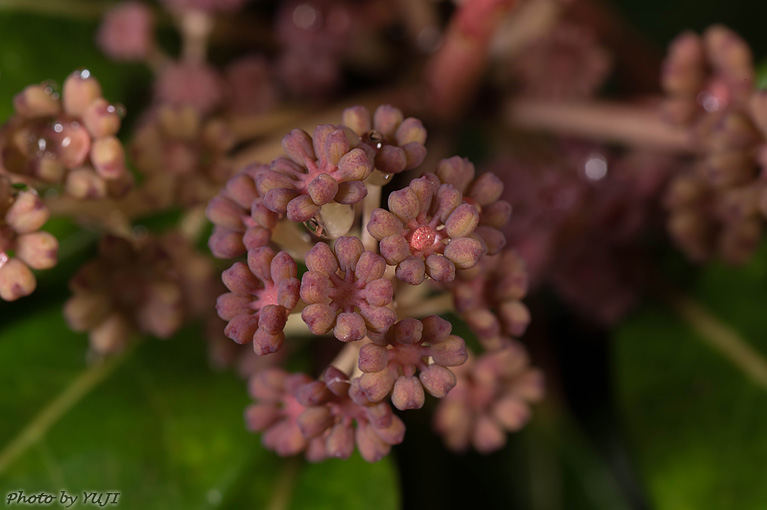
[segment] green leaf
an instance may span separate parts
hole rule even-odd
[[[12,98],[26,86],[51,80],[60,86],[69,74],[79,68],[88,68],[102,85],[104,97],[113,102],[121,102],[127,105],[130,113],[136,103],[145,96],[149,85],[149,71],[139,65],[129,65],[109,61],[95,45],[95,36],[98,25],[98,18],[82,19],[54,17],[0,10],[0,31],[3,35],[3,42],[0,51],[0,120],[5,121],[13,112]]]
[[[179,508],[217,508],[227,504],[234,508],[262,508],[275,498],[276,483],[287,462],[262,448],[258,437],[246,431],[241,414],[248,401],[245,383],[230,374],[215,374],[208,369],[204,342],[190,329],[167,341],[146,340],[111,369],[97,373],[96,382],[46,422],[40,440],[35,433],[28,447],[4,469],[0,461],[0,495],[22,488],[27,494],[40,491],[80,494],[84,491],[121,491],[120,502],[129,508],[156,509]],[[5,456],[9,444],[30,428],[40,428],[39,415],[76,385],[95,370],[84,365],[85,336],[69,332],[57,306],[6,326],[0,333],[0,359],[11,360],[0,374],[0,406],[4,413],[0,425],[0,459]],[[398,493],[393,466],[389,460],[371,465],[357,457],[347,462],[334,461],[318,465],[299,464],[292,494],[287,495],[290,508],[323,508],[346,509],[366,508],[397,509]]]
[[[704,342],[695,330],[666,307],[655,304],[646,307],[619,330],[616,340],[616,378],[623,407],[649,491],[658,509],[763,509],[767,496],[763,467],[767,462],[767,391],[748,378],[741,369]],[[767,352],[767,338],[764,334],[764,307],[767,302],[767,258],[763,248],[746,267],[735,269],[716,264],[704,272],[689,293],[721,320],[727,323],[764,357]]]
[[[400,496],[392,459],[388,457],[374,464],[367,463],[356,453],[350,460],[329,460],[323,463],[305,465],[298,475],[293,498],[290,508],[294,510],[310,509],[314,510],[363,509],[389,509],[394,510],[400,508]]]

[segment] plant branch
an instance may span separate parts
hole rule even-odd
[[[10,441],[0,453],[0,474],[6,471],[15,460],[47,434],[50,429],[60,418],[80,401],[92,390],[113,373],[115,369],[131,354],[133,348],[130,348],[118,355],[96,363],[78,376],[36,416],[21,431],[15,438]]]
[[[398,310],[398,315],[406,317],[424,317],[432,315],[439,315],[455,311],[452,294],[448,293],[444,293],[436,297],[422,301],[416,302],[409,306],[405,306]]]
[[[561,135],[570,135],[594,139],[606,142],[616,142],[631,146],[693,153],[699,150],[689,131],[669,125],[653,109],[606,102],[558,102],[527,99],[511,101],[506,108],[506,117],[509,124],[515,127],[537,131],[546,131]]]
[[[767,361],[764,356],[752,347],[745,338],[717,317],[713,313],[691,298],[674,289],[666,288],[662,292],[671,307],[680,317],[693,327],[707,344],[725,357],[758,386],[767,389]]]
[[[274,488],[274,494],[266,507],[266,510],[286,510],[289,508],[294,486],[303,461],[299,456],[287,459]]]

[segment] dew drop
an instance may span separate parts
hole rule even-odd
[[[607,161],[601,154],[593,153],[588,158],[584,166],[584,172],[587,178],[592,181],[598,181],[602,179],[606,176],[608,169]]]
[[[322,15],[317,9],[307,3],[298,5],[293,11],[292,16],[293,23],[299,28],[306,30],[314,31],[319,29],[322,23]]]

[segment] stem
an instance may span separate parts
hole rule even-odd
[[[684,129],[674,127],[663,121],[657,113],[651,109],[605,102],[584,102],[576,103],[543,101],[527,99],[509,102],[506,111],[508,122],[513,126],[525,129],[548,131],[561,135],[570,135],[594,139],[606,142],[616,142],[633,146],[693,153],[699,150],[690,132]]]
[[[287,252],[295,259],[303,261],[306,255],[313,246],[308,234],[299,230],[298,224],[284,220],[277,223],[272,232],[271,241]]]
[[[239,115],[231,117],[228,123],[232,131],[239,141],[256,138],[286,130],[295,123],[299,122],[305,114],[305,110],[289,107],[287,108],[282,108],[272,111],[259,114],[247,115]]]
[[[304,322],[301,316],[300,312],[295,311],[289,315],[285,327],[283,331],[286,336],[312,336],[312,334],[308,327]]]
[[[417,48],[424,53],[429,53],[438,45],[440,33],[439,32],[438,14],[436,10],[437,4],[432,0],[396,0],[396,4],[397,8],[400,12],[400,18],[405,24],[408,36]]]
[[[95,387],[109,376],[131,353],[133,349],[129,349],[120,354],[95,364],[90,367],[73,381],[38,414],[0,453],[0,474],[7,470],[10,465],[29,448],[45,436],[50,428],[65,414]]]
[[[465,0],[453,15],[440,47],[433,55],[425,68],[424,81],[430,102],[431,113],[440,118],[447,119],[455,119],[461,112],[478,87],[486,66],[490,42],[504,16],[516,5],[517,0]]]
[[[179,19],[178,24],[182,39],[182,58],[187,61],[199,63],[204,63],[207,57],[208,41],[214,25],[212,17],[203,11],[195,9],[188,9],[179,13]]]
[[[439,315],[451,312],[455,310],[454,305],[453,298],[450,293],[444,293],[436,297],[423,301],[417,302],[410,306],[404,306],[398,310],[398,315],[405,317],[423,317],[433,315]]]
[[[329,365],[333,366],[347,374],[352,375],[357,365],[357,364],[361,347],[370,341],[367,337],[362,340],[346,344]]]
[[[498,58],[507,58],[512,57],[520,52],[531,42],[547,34],[558,21],[562,15],[563,7],[562,2],[558,0],[534,0],[520,5],[513,15],[503,22],[492,42],[490,52]]]
[[[179,228],[183,236],[192,243],[196,243],[204,231],[208,223],[205,212],[205,205],[198,205],[187,211],[181,219]]]
[[[764,389],[767,389],[767,360],[757,351],[739,334],[704,307],[692,299],[673,289],[663,288],[663,295],[672,308],[679,316],[693,327],[708,345],[728,359],[753,382]]]
[[[374,210],[380,207],[381,202],[382,186],[373,184],[369,180],[366,184],[368,192],[367,196],[363,200],[363,210],[361,228],[361,240],[366,251],[378,252],[378,242],[368,231],[367,226]]]
[[[274,488],[274,494],[267,506],[265,510],[286,510],[289,508],[294,486],[301,466],[304,462],[298,457],[293,457],[285,460],[285,465],[278,479]]]

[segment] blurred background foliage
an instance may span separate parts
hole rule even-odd
[[[545,358],[552,393],[526,429],[511,437],[506,449],[489,456],[447,454],[431,431],[427,412],[407,416],[408,436],[391,457],[371,466],[356,456],[348,462],[331,461],[318,465],[279,458],[259,446],[259,438],[245,431],[241,414],[248,401],[245,384],[234,375],[210,370],[199,328],[186,329],[167,342],[147,341],[98,370],[85,364],[86,336],[69,332],[61,315],[67,279],[94,249],[95,236],[60,220],[47,225],[62,242],[62,263],[41,277],[38,293],[17,303],[0,305],[0,496],[21,488],[26,492],[120,491],[124,508],[300,508],[323,509],[456,508],[463,507],[539,509],[767,509],[767,490],[763,469],[767,462],[767,393],[710,347],[660,299],[652,296],[615,331],[603,332],[583,323],[554,303],[548,317],[536,317],[528,341],[534,354]],[[151,76],[143,68],[109,62],[92,43],[101,1],[82,2],[67,16],[29,12],[51,3],[60,12],[68,2],[0,1],[0,117],[12,113],[11,97],[28,84],[52,79],[60,82],[74,68],[87,67],[102,83],[105,96],[127,105],[128,127],[146,99]],[[764,307],[767,303],[767,254],[763,248],[746,268],[716,265],[694,272],[671,253],[666,255],[665,276],[745,337],[760,352],[767,353]],[[670,39],[683,29],[700,30],[717,21],[731,26],[751,44],[758,62],[767,52],[762,24],[767,5],[751,0],[710,1],[680,0],[614,0],[613,6],[661,53]],[[533,344],[544,332],[552,340],[541,348]]]

